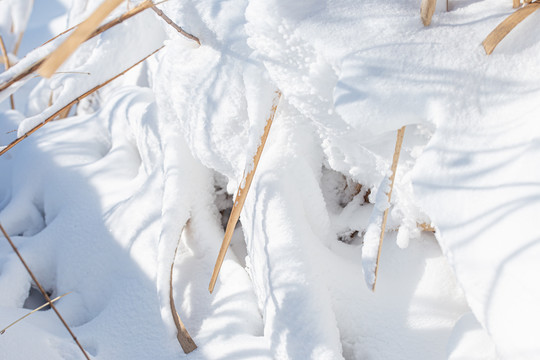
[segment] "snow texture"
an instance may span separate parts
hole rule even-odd
[[[0,157],[0,222],[52,297],[71,292],[56,305],[92,359],[418,359],[537,359],[540,349],[539,285],[540,234],[535,219],[540,210],[540,172],[534,165],[540,161],[540,88],[539,38],[534,29],[540,13],[531,15],[504,39],[491,56],[486,56],[480,43],[512,10],[510,1],[453,0],[447,13],[440,2],[429,28],[421,25],[418,0],[393,0],[383,3],[372,0],[170,0],[158,5],[174,22],[201,39],[202,47],[181,35],[149,9],[83,44],[51,79],[28,78],[0,93],[0,148],[4,147],[76,98],[115,76],[165,44],[164,48],[126,74],[79,102],[64,119],[52,121]],[[46,40],[85,19],[102,1],[94,0],[0,0],[0,30],[15,66],[0,75],[0,85],[55,49],[67,35],[40,47]],[[0,336],[0,352],[5,359],[83,359],[82,355],[51,309],[35,313]],[[0,328],[13,321],[43,301],[8,243],[0,240]],[[236,190],[245,171],[249,171],[278,89],[282,94],[269,137],[213,294],[207,288]],[[186,356],[178,343],[169,303],[170,266],[174,269],[172,283],[176,309],[199,348]],[[387,198],[389,172],[397,129],[407,126],[390,203]],[[374,294],[364,283],[373,284],[383,212],[390,210]],[[109,18],[135,6],[138,1],[126,0]],[[418,223],[435,226],[435,234],[419,230]],[[14,55],[15,42],[24,31],[19,53]],[[10,109],[10,94],[15,96],[15,110]]]

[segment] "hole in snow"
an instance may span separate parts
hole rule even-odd
[[[365,230],[365,219],[370,213],[370,209],[363,206],[370,204],[369,197],[371,193],[371,189],[358,183],[339,172],[323,166],[321,181],[321,188],[337,240],[344,243],[356,245],[361,244]]]
[[[32,310],[37,308],[47,302],[47,301],[38,289],[33,286],[30,289],[29,294],[23,305],[23,308],[30,309]],[[49,307],[51,306],[47,306],[39,310],[41,311],[45,311],[51,308]],[[48,296],[50,297],[52,296],[52,292],[48,291],[46,291]]]
[[[321,188],[325,201],[331,212],[338,212],[345,207],[356,197],[360,196],[363,200],[360,205],[369,203],[369,196],[372,190],[358,183],[339,172],[323,166],[321,181]]]

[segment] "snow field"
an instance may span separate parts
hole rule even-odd
[[[381,3],[372,1],[172,0],[158,6],[174,21],[201,39],[201,48],[181,36],[149,10],[84,44],[51,80],[24,80],[0,94],[0,146],[5,146],[86,91],[106,81],[165,44],[159,53],[79,104],[67,119],[52,122],[0,158],[0,220],[46,289],[55,296],[71,291],[57,306],[93,359],[402,359],[534,359],[539,351],[536,336],[540,313],[535,309],[540,295],[535,279],[539,245],[535,219],[539,173],[534,168],[539,152],[537,144],[538,47],[533,28],[538,13],[525,20],[488,58],[479,43],[512,9],[507,1],[450,1],[450,12],[437,11],[429,28],[421,26],[418,1],[406,0]],[[57,47],[63,38],[30,52],[44,41],[42,34],[55,34],[87,17],[100,1],[55,1],[47,11],[37,2],[6,0],[0,2],[0,30],[11,50],[20,31],[27,30],[17,65],[0,75],[0,83]],[[0,339],[0,353],[8,359],[74,359],[82,356],[51,311],[41,311],[6,332]],[[214,293],[208,295],[208,283],[224,231],[223,224],[244,171],[249,169],[277,88],[284,94]],[[22,316],[33,285],[6,242],[0,242],[0,325]],[[169,275],[174,260],[173,287],[177,310],[199,349],[185,356],[178,343],[169,303]],[[362,267],[362,259],[374,259],[382,213],[389,206],[390,213],[375,294],[365,285],[372,280],[372,266]],[[386,201],[387,181],[397,129],[407,125],[391,203]],[[436,225],[435,237],[416,228],[423,223]],[[16,111],[9,110],[8,95],[16,91]],[[112,17],[126,10],[121,5]]]

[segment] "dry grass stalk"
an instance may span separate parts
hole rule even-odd
[[[519,8],[521,4],[520,1],[521,0],[513,0],[513,8]]]
[[[238,188],[236,197],[226,229],[224,237],[213,272],[209,287],[210,294],[214,289],[220,269],[224,260],[227,250],[230,244],[235,227],[239,218],[248,193],[263,150],[273,121],[276,113],[279,101],[281,97],[281,92],[278,90],[274,99],[270,114],[260,140],[260,144],[253,158],[253,167],[251,171],[246,174],[245,172],[243,178]]]
[[[197,42],[199,46],[201,45],[200,40],[196,37],[195,36],[188,33],[175,23],[161,10],[154,5],[150,8],[159,16],[168,24],[171,26],[178,32],[184,36],[188,38]]]
[[[181,236],[185,227],[183,227],[179,237],[177,245],[175,249],[173,260],[170,271],[170,289],[169,298],[171,311],[175,325],[177,329],[177,338],[185,354],[187,354],[195,350],[197,346],[191,337],[187,330],[178,313],[176,309],[173,293],[173,271],[178,249],[180,242]]]
[[[131,10],[97,28],[86,40],[89,40],[99,35],[109,29],[138,14],[145,10],[149,8],[153,5],[151,1],[147,0]],[[45,60],[45,58],[39,60],[21,72],[8,81],[0,85],[0,92],[6,89],[12,85],[16,82],[21,80],[25,78],[34,72],[42,65]],[[62,35],[72,30],[75,27],[72,27],[53,38],[49,40],[42,45],[44,45]]]
[[[436,8],[436,4],[437,0],[422,0],[421,5],[421,19],[424,25],[425,26],[429,26],[431,22],[432,17]],[[448,9],[448,5],[447,3],[447,7]]]
[[[387,195],[388,199],[388,203],[390,204],[393,187],[399,158],[403,141],[405,130],[405,126],[404,126],[398,130],[397,138],[391,168],[392,173],[390,177],[390,188]],[[378,270],[381,252],[385,231],[389,211],[388,207],[384,212],[382,221],[381,230],[376,262],[375,271],[375,277],[372,289],[372,291],[375,291],[376,282],[377,280]]]
[[[31,129],[23,135],[19,137],[12,142],[0,151],[0,156],[1,156],[26,138],[49,122],[53,120],[68,108],[72,106],[89,95],[93,93],[111,82],[117,78],[123,75],[130,70],[141,63],[164,47],[162,46],[144,58],[128,68],[122,72],[109,79],[103,83],[95,87],[83,94],[79,96],[57,111],[42,122]]]
[[[14,325],[23,320],[27,317],[49,305],[49,303],[47,302],[18,319],[10,324],[6,327],[4,329],[0,330],[0,335],[4,334],[8,328],[9,328]],[[56,299],[49,300],[53,303],[65,296],[71,293],[69,292],[54,298]]]
[[[13,50],[13,54],[17,55],[22,41],[24,35],[24,31],[20,33],[19,33]]]
[[[534,12],[540,7],[540,1],[536,1],[526,5],[519,9],[509,16],[496,27],[486,38],[482,43],[487,55],[489,55],[493,52],[495,48],[509,32],[517,26],[517,25]]]
[[[416,223],[417,227],[422,231],[435,233],[436,232],[435,228],[431,225],[426,223]],[[395,227],[387,229],[387,232],[394,232],[399,231],[399,226],[397,227]]]
[[[103,20],[118,6],[124,1],[122,0],[104,0],[98,8],[84,21],[77,27],[74,31],[45,61],[38,70],[38,74],[47,78],[51,77],[54,73],[71,55],[98,27]]]
[[[121,23],[126,20],[132,17],[153,6],[153,4],[150,0],[146,0],[139,4],[137,6],[114,19],[98,27],[86,40],[86,41]],[[73,30],[81,24],[77,24],[59,34],[45,42],[42,46]]]
[[[434,227],[433,226],[426,223],[417,223],[417,226],[423,231],[430,232],[434,233],[436,231]]]
[[[75,104],[71,104],[71,105],[67,107],[58,114],[58,119],[63,119],[67,118],[71,110]]]
[[[0,225],[0,230],[16,254],[23,265],[38,288],[42,295],[50,306],[54,311],[73,339],[87,360],[91,360],[88,355],[76,337],[55,306],[52,301],[27,264],[9,236],[1,224]]]
[[[10,62],[7,51],[6,52],[5,44],[1,35],[0,36],[0,50],[2,54],[3,62],[5,66],[5,69],[7,70],[11,67]],[[10,101],[11,109],[14,110],[15,106],[13,94],[11,95],[10,96]]]
[[[3,38],[0,34],[0,48],[2,55],[2,62],[5,66],[6,70],[10,68],[10,63],[7,51],[6,50],[5,44],[3,40]]]

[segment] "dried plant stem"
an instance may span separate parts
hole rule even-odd
[[[422,231],[431,232],[433,233],[436,232],[435,228],[433,226],[426,223],[417,223],[417,225]]]
[[[145,10],[149,8],[153,5],[151,1],[146,0],[131,10],[112,20],[97,28],[86,40],[89,40],[99,35],[105,31],[140,13]],[[12,85],[16,82],[21,80],[28,76],[34,72],[42,65],[46,58],[39,60],[8,81],[0,85],[0,92],[6,89]],[[75,27],[66,30],[60,34],[44,43],[42,46],[62,35],[70,31]]]
[[[49,306],[49,303],[47,302],[23,316],[10,324],[6,327],[4,329],[0,330],[0,335],[4,334],[8,328],[9,328],[14,325],[23,320],[27,317],[47,306]],[[55,298],[56,299],[49,300],[53,303],[65,296],[71,293],[72,292],[68,292]]]
[[[75,106],[76,103],[72,103],[72,104],[62,110],[63,111],[58,114],[58,119],[63,119],[67,118],[73,106]]]
[[[153,6],[153,4],[150,0],[146,0],[137,5],[137,6],[114,19],[102,25],[95,30],[86,40],[86,41],[121,23],[126,20]],[[45,42],[42,46],[73,30],[81,24],[76,25],[71,27]]]
[[[425,26],[429,26],[436,7],[436,4],[437,0],[422,0],[421,5],[421,19],[424,25]]]
[[[2,36],[0,34],[0,49],[2,54],[3,62],[5,66],[6,70],[10,68],[10,63],[9,59]]]
[[[397,167],[402,145],[405,131],[405,126],[404,126],[398,130],[397,138],[391,168],[392,173],[390,177],[390,188],[387,195],[388,200],[388,204],[390,204],[392,192],[394,184]],[[384,212],[383,217],[380,236],[376,262],[375,269],[375,277],[372,288],[372,291],[375,291],[376,284],[381,251],[384,238],[386,225],[389,211],[388,207]]]
[[[0,85],[0,92],[3,91],[15,83],[23,79],[34,72],[39,66],[43,63],[44,59],[41,59],[17,75],[16,75],[11,79],[8,81]]]
[[[416,226],[422,231],[435,233],[436,232],[435,228],[431,225],[426,223],[416,223]],[[394,232],[399,231],[399,226],[395,227],[393,227],[386,230],[388,232]]]
[[[82,43],[87,40],[90,35],[95,31],[103,20],[117,7],[124,1],[122,0],[104,0],[101,4],[86,20],[82,22],[66,40],[51,54],[47,58],[37,71],[42,76],[47,78],[51,77],[54,73],[78,47]]]
[[[116,18],[106,23],[99,27],[92,33],[88,37],[85,41],[90,39],[117,25],[130,18],[153,6],[153,2],[149,0],[145,0],[132,9],[128,11]]]
[[[236,225],[239,218],[248,193],[263,150],[281,97],[281,93],[278,89],[275,96],[269,117],[260,140],[260,144],[253,158],[253,167],[248,173],[244,172],[243,178],[238,188],[236,198],[229,218],[224,237],[213,272],[209,287],[210,294],[213,292],[217,279],[234,231]]]
[[[161,10],[154,5],[150,8],[159,16],[168,24],[171,26],[178,32],[184,36],[188,38],[197,42],[199,46],[201,45],[200,40],[196,37],[193,35],[188,33],[175,23]]]
[[[0,51],[1,51],[5,66],[6,71],[7,70],[11,67],[10,62],[7,51],[6,52],[5,44],[1,35],[0,36]],[[11,109],[14,110],[15,106],[13,94],[11,95],[10,96],[10,101]]]
[[[520,5],[520,0],[513,0],[513,8],[519,8],[521,4]]]
[[[76,103],[108,84],[117,78],[123,75],[130,70],[163,48],[162,46],[147,56],[128,68],[122,72],[118,74],[101,84],[95,87],[83,94],[73,100],[50,116],[42,122],[31,129],[23,135],[19,137],[12,142],[0,151],[0,156],[1,156],[33,133],[55,118],[68,108],[72,106]]]
[[[181,236],[185,227],[184,225],[180,234],[175,250],[173,260],[171,265],[170,274],[170,281],[169,286],[170,288],[169,299],[171,311],[175,325],[177,329],[177,338],[185,354],[187,354],[195,350],[197,346],[191,337],[187,330],[178,313],[176,309],[173,292],[173,271],[178,249],[180,242]]]
[[[526,5],[513,13],[509,16],[496,27],[485,39],[482,43],[487,55],[489,55],[493,52],[495,48],[509,32],[517,26],[521,22],[530,15],[540,8],[540,1],[536,1]]]
[[[11,239],[1,224],[0,225],[0,230],[3,234],[16,254],[23,265],[38,288],[41,293],[50,306],[54,311],[73,339],[80,349],[86,359],[90,360],[88,355],[78,340],[53,303],[49,297],[47,293],[37,279],[21,255]]]
[[[18,36],[13,50],[13,54],[17,55],[22,41],[24,35],[24,31],[22,31]]]

